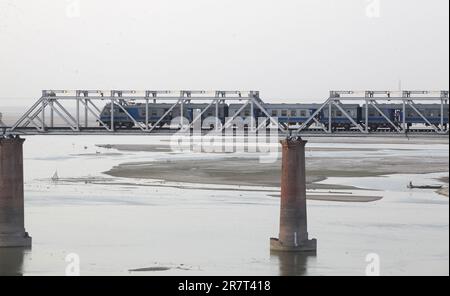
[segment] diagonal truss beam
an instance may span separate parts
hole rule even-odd
[[[318,121],[317,118],[314,117],[313,120],[322,130],[328,133],[329,131],[324,125],[324,124]]]
[[[221,130],[222,131],[223,131],[228,128],[229,128],[231,123],[239,116],[240,116],[240,113],[250,104],[251,100],[247,100],[240,109],[233,114],[233,116],[226,121]]]
[[[90,112],[103,127],[107,130],[112,132],[113,130],[113,128],[111,128],[105,123],[101,120],[100,116],[91,109],[90,104],[94,106],[94,108],[96,108],[95,104],[92,103],[91,100],[80,100],[80,101],[84,106],[88,112]]]
[[[427,124],[431,127],[432,127],[435,132],[439,133],[441,131],[427,119],[416,107],[413,101],[411,100],[407,100],[406,102],[426,123]]]
[[[68,126],[69,124],[69,126],[73,131],[77,131],[78,130],[76,124],[77,123],[70,122],[67,117],[62,114],[53,104],[49,104],[50,108],[58,115],[59,115],[59,117],[65,121]]]
[[[344,115],[349,119],[352,124],[356,127],[363,133],[367,133],[367,131],[358,123],[348,114],[346,110],[343,109],[339,100],[335,101],[333,103],[343,114]]]
[[[325,107],[329,105],[331,99],[329,99],[324,103],[308,118],[300,127],[297,131],[298,132],[300,132],[307,128],[315,119],[322,111]]]
[[[135,126],[137,126],[143,131],[144,131],[147,129],[143,127],[142,126],[139,122],[138,123],[135,119],[121,104],[117,104],[121,110],[125,113],[127,117],[131,119]]]
[[[371,100],[370,99],[369,104],[374,107],[377,111],[392,127],[396,129],[397,132],[402,132],[402,129],[401,129],[390,120],[383,111],[379,108],[377,102],[373,100]],[[367,117],[367,114],[366,115]]]
[[[283,132],[287,134],[289,133],[289,130],[282,126],[279,122],[279,121],[272,117],[267,111],[257,100],[253,99],[252,98],[252,103],[256,105],[263,113],[263,114],[267,116],[267,117],[272,123],[273,124],[277,126],[279,131]]]
[[[31,108],[27,110],[23,116],[11,127],[11,131],[13,131],[22,124],[25,120],[29,120],[30,114],[35,111],[35,109],[39,106],[41,106],[44,99],[42,96]]]
[[[38,116],[43,113],[48,104],[48,101],[43,100],[38,109],[37,110],[33,110],[26,118],[22,126],[27,127],[31,124],[37,129],[40,131],[44,131],[47,127],[44,120]],[[39,124],[36,124],[35,121],[39,121]]]
[[[205,112],[206,113],[212,106],[212,105],[216,104],[220,101],[218,100],[214,100],[205,108],[193,119],[191,124],[190,125],[191,129],[193,127],[196,122],[200,119],[201,119]],[[216,117],[218,117],[218,114],[216,114]],[[216,121],[216,125],[218,125],[217,123]],[[216,128],[217,130],[217,127]]]
[[[168,110],[152,127],[149,131],[150,132],[151,132],[167,117],[173,110],[177,105],[181,104],[182,100],[183,99],[179,99],[175,104],[171,106]],[[180,113],[180,116],[182,116],[184,115]]]

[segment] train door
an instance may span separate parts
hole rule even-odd
[[[194,113],[194,109],[193,108],[189,108],[188,111],[188,118],[189,122],[192,122],[194,118]],[[199,110],[200,109],[195,109],[195,110]]]
[[[403,121],[403,117],[404,115],[402,110],[400,109],[393,109],[392,112],[391,118],[393,118],[395,124],[397,125],[401,125],[402,121]]]

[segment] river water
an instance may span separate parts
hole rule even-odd
[[[318,253],[314,256],[270,254],[268,238],[278,236],[279,199],[272,195],[278,188],[245,187],[215,186],[198,184],[189,188],[157,181],[120,179],[102,184],[103,172],[120,163],[150,161],[165,158],[186,158],[190,155],[177,155],[166,152],[123,152],[98,148],[95,144],[152,143],[162,139],[147,137],[48,137],[27,137],[25,152],[26,227],[33,239],[33,248],[29,250],[15,249],[0,249],[0,273],[24,275],[65,275],[70,262],[65,261],[75,256],[79,259],[80,275],[332,275],[365,275],[371,257],[379,258],[380,275],[449,275],[449,200],[431,190],[407,190],[407,182],[441,184],[436,178],[448,176],[448,173],[420,175],[395,175],[360,178],[329,178],[322,183],[357,186],[362,190],[352,190],[352,194],[360,194],[371,188],[384,199],[370,203],[346,203],[319,201],[308,201],[309,230],[310,236],[318,239]],[[448,156],[448,145],[422,146],[413,152],[425,158],[432,149],[434,155]],[[61,179],[78,178],[76,182],[54,182],[50,179],[56,170]],[[385,153],[397,146],[372,144],[371,148],[378,148]],[[331,144],[323,143],[316,146],[355,147],[354,144]]]

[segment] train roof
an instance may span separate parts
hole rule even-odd
[[[267,103],[263,106],[270,108],[317,108],[321,106],[323,104],[308,103],[310,104],[294,103],[277,103],[275,104]]]
[[[422,103],[424,104],[419,103],[415,103],[414,106],[420,107],[433,108],[441,108],[441,104],[432,104]],[[403,104],[393,103],[380,103],[382,104],[377,104],[378,107],[388,107],[403,108]],[[448,105],[444,105],[444,108],[448,108]],[[366,104],[363,104],[363,106],[366,106]],[[407,105],[406,105],[407,107],[409,106]]]
[[[174,105],[174,103],[148,103],[149,107],[170,107]],[[139,104],[128,105],[125,107],[144,107],[147,105],[144,103],[137,103]]]
[[[316,104],[312,103],[308,104],[294,103],[295,104],[283,103],[272,104],[270,103],[266,103],[262,105],[266,108],[301,108],[318,108],[323,105],[321,104]],[[246,103],[238,104],[234,103],[236,104],[230,104],[229,106],[234,108],[235,107],[241,107]]]

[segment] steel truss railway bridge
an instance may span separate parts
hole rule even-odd
[[[97,90],[44,90],[41,97],[11,126],[0,126],[0,136],[7,137],[21,135],[109,135],[113,134],[134,135],[151,135],[172,134],[183,128],[189,130],[203,118],[207,111],[214,110],[217,118],[219,118],[219,105],[224,104],[238,104],[243,106],[223,122],[215,121],[215,131],[222,132],[231,126],[243,111],[250,108],[250,115],[257,111],[264,117],[263,122],[251,119],[246,129],[257,133],[268,128],[275,129],[282,134],[288,134],[302,136],[372,136],[438,135],[449,135],[444,110],[448,107],[449,91],[331,91],[330,95],[310,117],[300,125],[292,126],[280,122],[268,112],[258,91],[155,91],[111,90],[107,91]],[[394,122],[380,108],[381,103],[391,103],[400,105],[405,116],[410,109],[423,120],[425,128],[409,128],[404,115],[401,123]],[[161,124],[167,119],[175,108],[180,108],[181,115],[186,105],[193,102],[208,105],[205,109],[199,110],[189,123],[181,121],[177,127],[168,127]],[[102,111],[105,106],[111,110],[118,107],[135,125],[129,128],[115,128],[115,112],[109,112],[111,118],[106,122],[102,121]],[[351,131],[341,131],[332,128],[334,119],[331,115],[332,109],[339,110],[352,124]],[[432,124],[431,119],[418,108],[421,103],[440,105],[440,124]],[[371,132],[369,111],[371,107],[383,117],[388,128]],[[357,122],[345,109],[344,103],[363,104],[364,122]],[[164,103],[171,107],[155,122],[150,122],[150,109],[153,103]],[[123,106],[138,104],[145,107],[145,120],[136,120]],[[327,123],[318,121],[318,115],[325,110],[329,111]]]

